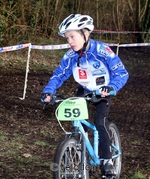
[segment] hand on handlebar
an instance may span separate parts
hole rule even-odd
[[[43,102],[50,103],[51,99],[51,94],[49,93],[42,93],[41,98],[41,102]]]
[[[47,96],[44,101],[44,102],[48,102],[48,104],[51,100],[51,97],[49,96]]]
[[[101,97],[105,97],[110,96],[110,93],[108,92],[113,91],[115,90],[111,87],[109,86],[104,86],[99,89],[99,93],[101,94]]]

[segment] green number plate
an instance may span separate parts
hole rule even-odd
[[[88,112],[86,100],[83,98],[70,98],[68,99],[63,101],[58,107],[57,116],[58,120],[63,121],[68,121],[79,120],[88,119]]]

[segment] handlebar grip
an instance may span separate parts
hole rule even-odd
[[[41,102],[44,103],[44,101],[41,97]]]
[[[116,91],[111,91],[109,92],[110,96],[116,96]],[[101,95],[99,92],[99,90],[94,91],[96,92],[96,95]]]
[[[109,92],[110,96],[116,96],[117,92],[116,94],[116,91],[111,91]]]

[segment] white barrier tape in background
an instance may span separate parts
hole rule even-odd
[[[52,45],[33,45],[30,43],[26,44],[21,44],[13,46],[3,47],[0,48],[0,52],[5,52],[18,50],[24,48],[26,48],[30,46],[31,49],[47,50],[54,50],[65,49],[70,48],[69,44]],[[143,43],[127,44],[112,44],[106,43],[106,45],[110,46],[129,47],[147,46],[150,46],[150,43]]]
[[[11,51],[19,50],[20,49],[29,47],[29,45],[30,43],[26,44],[21,44],[13,46],[3,47],[0,48],[0,52],[4,52]]]
[[[43,45],[45,46],[37,45],[31,45],[31,49],[35,49],[46,50],[52,50],[63,49],[70,48],[70,45],[68,44],[61,44],[59,45]]]
[[[150,43],[137,43],[135,44],[120,44],[119,47],[135,47],[146,46],[150,46]]]
[[[103,30],[95,30],[92,32],[99,33],[103,33],[108,34],[106,33],[115,34],[150,34],[150,32],[136,31],[117,31]]]
[[[43,45],[45,46],[37,45],[31,45],[31,49],[45,50],[51,50],[64,49],[70,48],[70,45],[68,44],[62,44],[58,45]],[[112,46],[118,46],[118,44],[107,44],[105,45]]]
[[[28,55],[26,65],[26,72],[24,86],[23,97],[19,99],[21,99],[21,100],[25,99],[26,92],[27,86],[28,77],[29,69],[29,65],[31,49],[48,50],[52,50],[63,49],[70,48],[69,44],[53,45],[42,45],[44,46],[38,45],[33,45],[30,43],[26,44],[22,44],[13,46],[4,47],[0,48],[0,52],[4,52],[13,51],[21,49],[28,47]],[[127,44],[107,44],[106,42],[106,45],[111,46],[117,46],[117,50],[116,54],[118,55],[119,51],[119,47],[135,47],[146,46],[150,46],[150,43],[143,43]]]

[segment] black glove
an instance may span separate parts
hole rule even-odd
[[[103,86],[99,89],[102,91],[109,93],[110,91],[114,91],[113,87],[107,86]]]
[[[51,96],[51,94],[49,93],[42,93],[41,96],[41,102],[45,102],[43,101],[48,97],[46,96]]]

